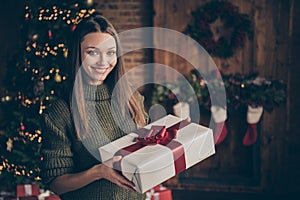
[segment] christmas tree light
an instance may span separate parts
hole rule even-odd
[[[24,22],[19,30],[23,33],[24,48],[15,53],[14,59],[7,64],[7,73],[5,83],[5,87],[0,94],[0,107],[4,117],[1,122],[0,135],[0,182],[6,184],[0,184],[0,189],[9,190],[14,191],[17,184],[22,184],[35,181],[41,185],[39,162],[43,159],[40,154],[39,150],[42,142],[43,134],[41,129],[40,118],[50,101],[64,94],[67,77],[66,61],[68,53],[68,39],[74,30],[79,21],[93,13],[96,5],[93,1],[61,1],[55,0],[42,2],[30,0],[24,10]]]

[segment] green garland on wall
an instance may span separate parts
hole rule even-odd
[[[196,94],[197,100],[200,107],[210,110],[211,104],[210,94],[207,85],[213,87],[215,91],[224,86],[226,94],[226,107],[229,112],[236,110],[240,107],[249,105],[253,107],[263,106],[266,111],[270,112],[277,106],[286,101],[286,85],[280,80],[270,80],[260,76],[256,73],[245,75],[239,73],[233,74],[221,74],[217,71],[213,71],[207,74],[205,79],[201,76],[197,70],[192,70],[189,76],[186,78],[192,87],[191,91],[186,85],[180,82],[180,80],[171,84],[167,84],[167,88],[160,85],[156,85],[152,97],[152,105],[156,104],[160,104],[166,107],[171,107],[178,102],[178,97],[191,104],[195,103],[189,94]],[[177,91],[177,94],[172,93],[171,91]],[[222,79],[216,78],[221,75]],[[219,106],[225,106],[220,104]]]
[[[239,8],[229,2],[225,1],[216,0],[205,4],[192,12],[193,22],[186,27],[184,33],[190,36],[202,45],[208,53],[214,56],[224,58],[228,58],[233,56],[237,49],[243,47],[247,36],[251,38],[253,32],[252,23],[248,15],[239,13]]]

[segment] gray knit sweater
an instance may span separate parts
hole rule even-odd
[[[118,116],[122,130],[119,127],[114,120],[111,111],[111,96],[106,85],[95,86],[85,85],[84,90],[86,100],[86,104],[89,111],[89,137],[82,140],[77,139],[71,117],[69,108],[66,102],[62,100],[56,100],[49,106],[43,116],[44,127],[43,132],[42,155],[43,155],[42,176],[44,183],[49,185],[55,177],[68,173],[76,173],[87,169],[100,162],[99,157],[98,148],[122,136],[127,132],[137,129],[132,121],[121,116]],[[105,179],[101,179],[75,191],[66,193],[60,196],[62,200],[126,200],[138,200],[145,199],[145,195],[137,193],[124,189]]]

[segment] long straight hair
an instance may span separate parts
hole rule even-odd
[[[77,137],[80,138],[88,133],[88,126],[87,111],[83,88],[83,73],[82,66],[81,43],[86,35],[90,33],[101,32],[110,34],[115,39],[117,48],[117,61],[116,65],[103,82],[108,86],[110,94],[122,76],[122,83],[118,85],[117,102],[124,116],[127,105],[130,112],[130,114],[137,127],[143,127],[146,123],[145,117],[144,115],[142,105],[138,100],[139,96],[137,92],[133,92],[127,80],[124,80],[125,69],[123,59],[121,55],[121,49],[120,42],[115,29],[109,21],[99,13],[96,12],[85,18],[79,23],[74,31],[69,50],[69,67],[70,71],[69,76],[70,85],[69,102],[71,112],[76,130]],[[130,100],[126,102],[127,98]],[[131,97],[128,95],[133,94]]]

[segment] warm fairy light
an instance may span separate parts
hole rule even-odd
[[[11,96],[7,96],[9,95],[5,96],[5,100],[8,101],[10,101],[12,99]]]
[[[30,104],[28,105],[32,104],[32,101],[30,99],[26,99],[24,102],[26,103],[24,104]]]
[[[87,0],[87,5],[90,6],[93,4],[93,0]]]
[[[93,13],[95,9],[88,9],[79,10],[78,8],[75,14],[72,9],[60,9],[55,5],[47,9],[40,8],[37,14],[32,15],[30,7],[26,5],[25,8],[26,9],[25,16],[26,20],[33,17],[40,21],[44,20],[49,21],[62,20],[63,18],[64,23],[71,25],[70,30],[74,30],[72,27],[89,14]],[[50,46],[49,43],[42,44],[38,39],[41,39],[39,34],[34,34],[29,36],[32,41],[25,46],[26,52],[31,52],[33,55],[42,57],[51,56],[51,55],[56,56],[61,52],[66,59],[69,51],[64,43],[54,44],[54,40],[51,41]],[[53,88],[48,95],[44,98],[40,97],[41,98],[30,99],[20,92],[14,96],[5,95],[0,97],[2,102],[14,100],[18,100],[22,105],[26,107],[30,107],[30,105],[40,103],[39,110],[40,115],[47,107],[43,104],[43,100],[49,101],[56,92]],[[6,170],[18,176],[26,176],[30,177],[41,169],[28,170],[26,166],[21,166],[17,164],[11,163],[6,159],[0,163],[0,175],[2,170]],[[42,134],[41,130],[37,130],[33,133],[23,130],[24,131],[19,130],[19,134],[23,134],[21,136],[19,135],[12,138],[14,142],[15,141],[23,142],[25,144],[30,141],[36,141],[41,144],[42,140]],[[56,80],[66,80],[67,76],[59,74],[62,73],[60,69],[52,68],[49,74],[43,72],[43,77],[38,78],[42,82],[50,79],[54,74],[56,76]],[[39,67],[31,68],[36,65],[31,66],[29,60],[23,67],[23,71],[29,71],[33,73],[31,80],[35,80],[40,72]],[[40,181],[42,177],[36,176],[38,177],[33,177],[35,180]],[[94,0],[87,0],[87,3],[93,4]],[[73,6],[79,7],[78,2]],[[51,39],[49,35],[48,35],[49,42]],[[49,31],[56,31],[55,27],[54,29]],[[42,41],[46,41],[43,38]]]

